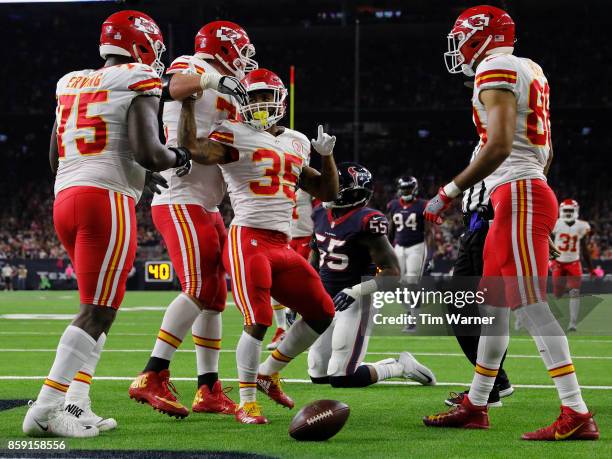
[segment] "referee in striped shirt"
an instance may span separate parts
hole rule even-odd
[[[490,200],[490,190],[485,179],[480,183],[463,192],[462,207],[465,229],[461,236],[458,254],[453,270],[453,276],[479,278],[483,272],[483,251],[486,237],[489,227],[489,221],[493,219],[493,210]],[[476,366],[477,352],[480,335],[480,326],[475,326],[478,330],[471,330],[468,337],[464,327],[458,325],[453,327],[453,331],[465,355],[472,365]],[[504,356],[494,386],[489,397],[488,406],[501,406],[500,397],[510,396],[514,390],[503,368]],[[460,404],[467,392],[459,393],[452,393],[445,403],[450,406]],[[472,304],[461,309],[462,316],[479,316],[478,305]],[[449,310],[454,306],[449,305]]]

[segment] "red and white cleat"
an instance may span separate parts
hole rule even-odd
[[[274,401],[279,404],[290,409],[294,408],[294,401],[282,391],[281,383],[279,374],[277,373],[270,375],[264,375],[258,374],[257,379],[257,389],[265,394]]]
[[[169,370],[163,370],[158,373],[150,371],[141,374],[131,383],[129,391],[129,397],[139,402],[148,404],[156,410],[173,417],[180,418],[185,418],[189,413],[188,409],[179,402],[174,394],[178,394],[174,386],[169,379],[170,375]]]
[[[580,414],[570,408],[565,406],[561,406],[561,414],[551,425],[537,430],[536,431],[523,434],[521,439],[531,441],[552,441],[575,440],[598,440],[600,435],[597,424],[595,422],[591,413]]]
[[[232,388],[230,387],[222,388],[221,382],[217,380],[213,386],[212,390],[205,384],[199,387],[194,399],[192,407],[192,411],[198,413],[214,413],[232,415],[236,414],[237,405],[226,395]]]
[[[236,410],[235,415],[236,420],[240,423],[245,424],[267,424],[268,422],[267,418],[262,414],[260,405],[255,402],[248,402],[243,405]]]
[[[477,429],[489,429],[489,419],[486,405],[482,407],[473,405],[470,401],[467,394],[460,404],[452,408],[447,412],[429,416],[423,418],[424,425],[438,427]]]
[[[275,350],[283,339],[284,339],[285,335],[285,330],[281,327],[277,328],[271,342],[266,346],[267,351],[268,350]]]

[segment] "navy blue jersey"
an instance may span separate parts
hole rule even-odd
[[[325,288],[332,297],[338,292],[345,288],[349,288],[361,282],[363,276],[373,276],[376,272],[376,267],[372,261],[367,247],[361,243],[366,237],[379,236],[386,237],[388,230],[388,221],[384,214],[377,210],[366,207],[357,208],[336,219],[333,218],[330,210],[318,206],[313,212],[314,228],[317,246],[320,255],[319,264],[319,272]]]
[[[425,237],[425,221],[423,213],[426,205],[426,201],[422,199],[416,199],[411,202],[405,202],[398,197],[389,202],[387,206],[387,214],[391,220],[391,224],[394,225],[394,244],[405,247],[409,247],[424,241]]]

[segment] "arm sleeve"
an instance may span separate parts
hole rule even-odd
[[[128,89],[136,93],[136,95],[143,95],[161,97],[162,89],[162,84],[161,80],[155,71],[150,66],[142,64],[135,64],[134,66],[130,67],[125,71],[126,77],[126,84]]]
[[[493,56],[484,60],[478,67],[478,71],[475,77],[475,83],[474,90],[477,97],[482,90],[491,89],[503,89],[512,91],[518,98],[517,86],[518,74],[516,64],[511,55],[502,54]]]

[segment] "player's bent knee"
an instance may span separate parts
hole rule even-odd
[[[325,317],[322,319],[316,320],[303,318],[304,322],[312,329],[319,334],[323,334],[325,331],[331,324],[333,320],[333,315],[330,317]]]
[[[572,298],[576,298],[580,296],[580,292],[579,289],[575,288],[569,290],[569,297]]]
[[[340,376],[329,376],[330,385],[335,388],[346,388],[365,387],[371,385],[373,382],[368,366],[362,365],[357,368],[355,372],[351,374]]]

